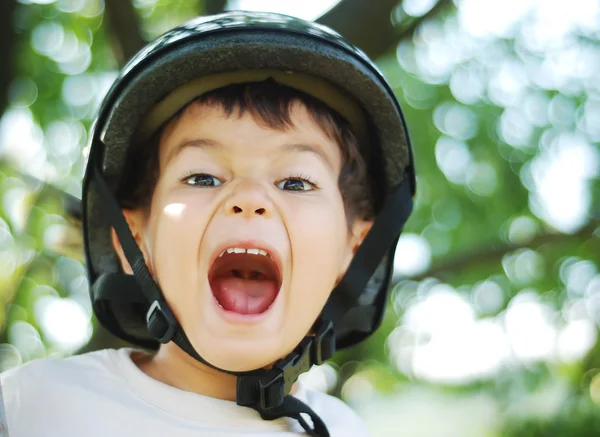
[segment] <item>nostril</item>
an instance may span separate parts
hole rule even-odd
[[[232,209],[233,213],[237,214],[242,213],[243,213],[244,210],[238,206],[233,206]],[[259,209],[255,209],[255,214],[260,215],[261,215],[265,214],[266,210],[265,208],[257,208]]]

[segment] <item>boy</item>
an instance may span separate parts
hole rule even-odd
[[[411,152],[400,109],[390,89],[370,61],[335,34],[313,24],[277,14],[228,13],[199,20],[170,31],[138,54],[123,71],[104,101],[90,139],[90,154],[83,190],[85,250],[93,308],[100,322],[115,334],[139,346],[159,350],[149,354],[137,349],[104,350],[63,360],[40,360],[4,374],[2,380],[11,436],[231,436],[296,435],[305,432],[314,436],[363,436],[368,433],[354,412],[333,397],[309,391],[295,382],[299,374],[329,358],[336,348],[352,346],[372,333],[381,320],[386,301],[394,242],[411,210],[414,182]]]

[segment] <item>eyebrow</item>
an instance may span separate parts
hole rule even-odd
[[[292,144],[287,144],[283,146],[283,150],[294,152],[309,152],[314,154],[326,164],[329,168],[333,170],[334,166],[329,157],[321,148],[309,144],[299,143],[294,143]]]
[[[218,141],[210,139],[194,139],[196,140],[187,141],[179,144],[169,152],[166,158],[166,164],[167,164],[184,149],[190,147],[195,147],[203,149],[223,149],[223,145]],[[313,145],[302,143],[293,143],[291,144],[286,144],[282,147],[283,151],[295,152],[297,153],[308,152],[315,155],[331,169],[333,170],[334,166],[329,157],[321,148]]]
[[[177,145],[168,153],[165,162],[165,166],[183,150],[189,147],[193,147],[203,149],[211,148],[215,149],[221,149],[223,148],[222,144],[217,141],[209,139],[196,139],[184,142]]]

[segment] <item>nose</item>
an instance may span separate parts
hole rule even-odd
[[[228,215],[237,215],[250,218],[251,217],[261,216],[267,218],[272,216],[273,206],[263,187],[256,183],[248,182],[239,183],[225,203],[225,213]]]

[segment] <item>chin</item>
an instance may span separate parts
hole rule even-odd
[[[280,358],[285,356],[289,351],[268,344],[264,341],[250,341],[246,340],[242,341],[237,341],[229,339],[222,340],[215,338],[206,347],[197,349],[201,356],[211,364],[219,368],[230,371],[239,372],[250,371],[269,367]],[[204,348],[207,352],[201,352]]]

